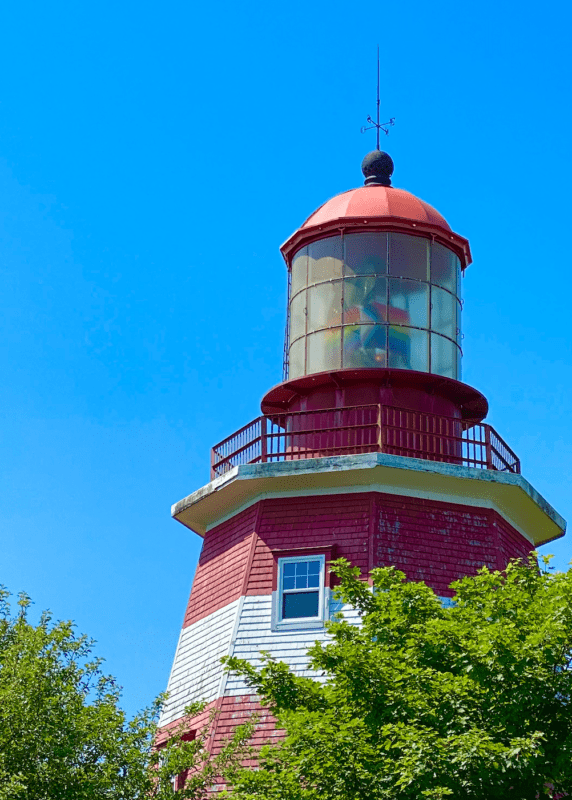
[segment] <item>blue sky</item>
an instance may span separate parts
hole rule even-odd
[[[170,505],[209,480],[209,447],[257,415],[262,394],[280,380],[287,276],[278,247],[325,199],[361,183],[360,160],[375,145],[375,133],[359,134],[368,114],[375,114],[375,47],[382,46],[382,117],[396,116],[396,126],[383,144],[395,160],[394,183],[433,204],[471,244],[474,260],[464,279],[464,380],[484,392],[491,405],[489,420],[521,458],[524,474],[564,517],[572,518],[570,396],[572,391],[570,317],[570,8],[568,4],[494,3],[343,3],[235,4],[27,2],[4,4],[0,18],[0,318],[2,479],[0,483],[0,523],[3,541],[0,582],[31,594],[38,608],[49,608],[98,640],[97,650],[124,687],[124,705],[131,714],[165,688],[198,553],[199,540],[170,518]],[[564,540],[548,547],[560,569],[572,558],[572,546]]]

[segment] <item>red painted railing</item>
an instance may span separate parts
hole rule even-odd
[[[313,411],[297,412],[258,417],[211,449],[211,479],[221,475],[239,464],[283,461],[352,454],[379,452],[479,468],[520,473],[520,460],[489,424],[479,423],[467,427],[458,419],[381,405],[366,405]]]

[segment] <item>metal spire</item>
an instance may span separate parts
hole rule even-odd
[[[380,65],[379,44],[377,47],[377,103],[376,122],[369,115],[366,122],[371,124],[361,127],[361,134],[373,128],[376,128],[376,138],[377,150],[380,150],[380,131],[383,131],[387,136],[389,133],[389,128],[395,124],[395,118],[391,118],[386,122],[380,124]]]

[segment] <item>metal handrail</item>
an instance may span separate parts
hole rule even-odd
[[[451,417],[376,404],[284,413],[258,417],[213,447],[211,451],[211,478],[222,475],[239,464],[280,461],[369,452],[379,452],[493,470],[520,473],[520,461],[514,452],[491,426],[485,423],[468,424]]]

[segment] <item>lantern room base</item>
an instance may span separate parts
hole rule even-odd
[[[348,369],[316,373],[286,381],[272,388],[264,397],[261,403],[262,412],[266,415],[299,411],[310,411],[368,404],[378,404],[456,418],[468,423],[477,423],[482,421],[488,413],[488,401],[479,391],[461,382],[441,376],[409,370],[382,368],[368,369]]]

